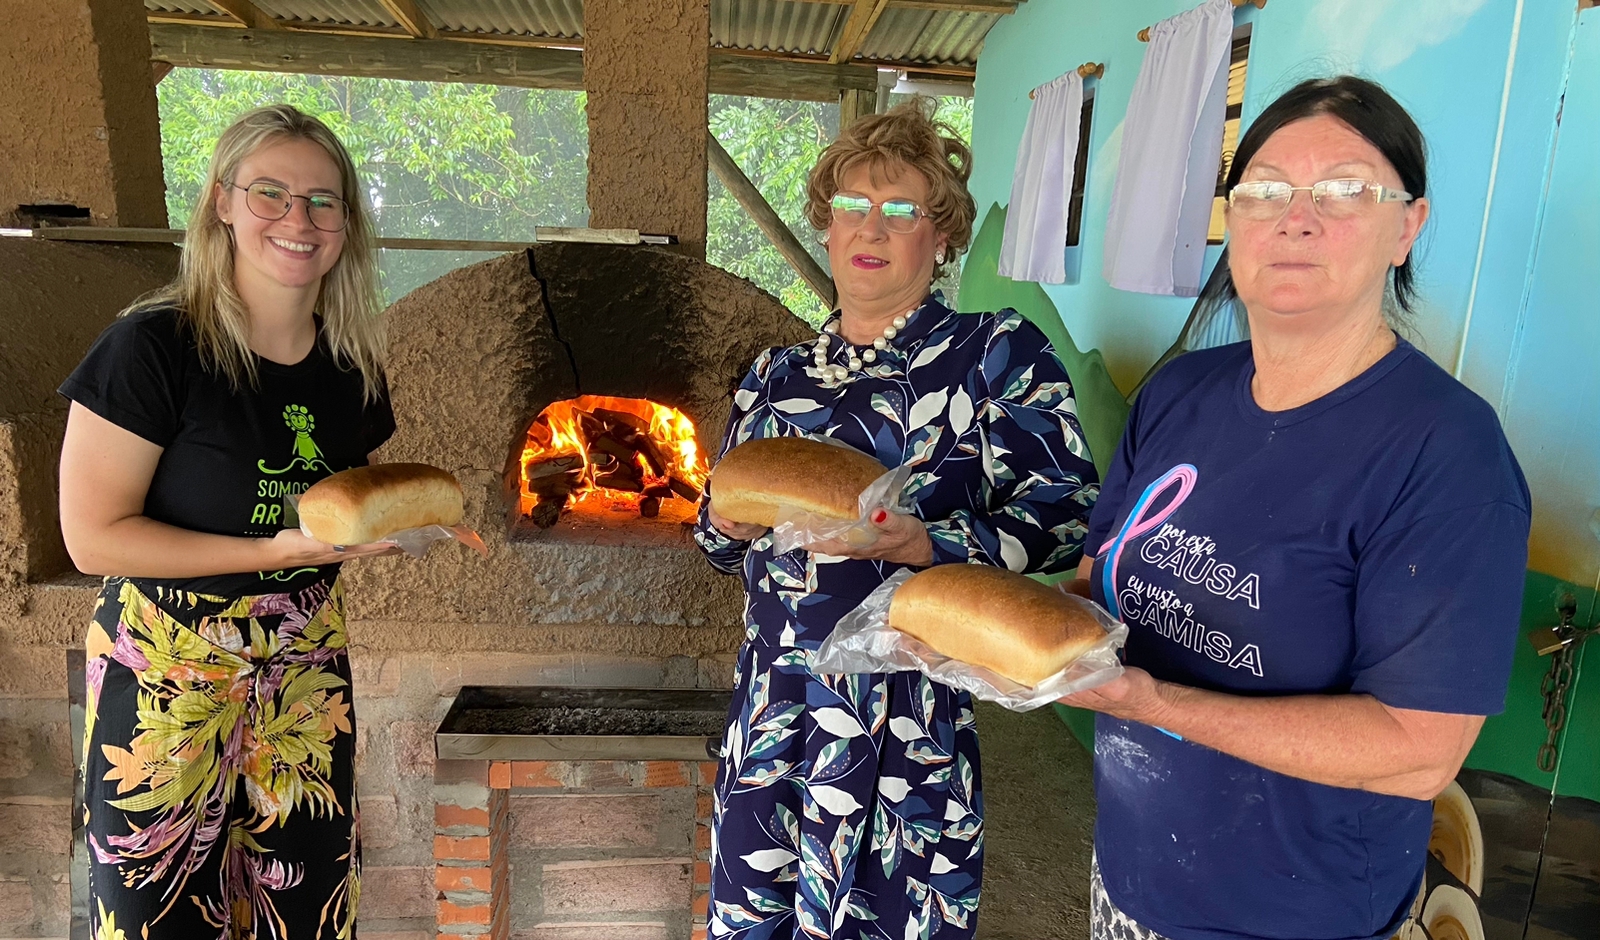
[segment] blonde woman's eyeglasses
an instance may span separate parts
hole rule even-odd
[[[283,187],[269,182],[257,181],[245,186],[229,183],[230,188],[245,190],[246,204],[253,215],[265,221],[275,221],[285,218],[291,211],[294,199],[306,200],[309,220],[314,227],[324,232],[333,233],[343,230],[348,222],[349,214],[348,204],[341,198],[326,194],[301,195],[292,193]]]
[[[1286,212],[1295,192],[1309,191],[1314,206],[1322,216],[1335,219],[1353,217],[1371,206],[1389,202],[1408,203],[1414,198],[1411,194],[1364,179],[1345,178],[1320,181],[1307,187],[1295,187],[1283,181],[1259,180],[1240,183],[1228,193],[1228,203],[1231,211],[1243,218],[1254,221],[1278,221]]]

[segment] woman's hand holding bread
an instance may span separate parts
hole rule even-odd
[[[932,546],[925,524],[915,516],[889,512],[879,508],[868,520],[879,536],[868,546],[854,546],[841,538],[814,543],[808,547],[813,553],[857,559],[879,560],[922,567],[932,566],[934,560]]]
[[[273,537],[259,540],[268,557],[261,570],[277,570],[319,566],[344,562],[356,558],[396,554],[402,550],[392,543],[374,543],[336,547],[310,538],[297,529],[284,529]]]
[[[728,452],[713,471],[708,519],[722,534],[743,541],[756,538],[777,522],[780,507],[790,507],[845,522],[858,518],[860,493],[887,471],[874,458],[852,449],[803,438],[782,437],[751,440]],[[858,545],[847,539],[829,539],[806,546],[814,553],[857,559],[872,559],[922,566],[933,564],[932,546],[923,523],[915,517],[878,510],[868,520],[878,536],[870,545]]]
[[[714,504],[707,509],[709,520],[716,529],[728,537],[737,541],[749,541],[759,537],[768,530],[769,526],[752,523],[736,522],[725,517],[716,511]]]

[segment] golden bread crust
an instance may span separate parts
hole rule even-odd
[[[447,526],[458,525],[464,512],[461,486],[449,472],[421,463],[393,463],[354,468],[334,474],[316,483],[301,496],[298,512],[302,526],[318,541],[338,545],[362,544],[377,541],[396,531],[435,524]]]
[[[861,492],[887,470],[872,457],[846,447],[795,437],[755,439],[732,448],[713,469],[710,486],[712,505],[719,515],[732,521],[775,526],[779,507],[785,505],[841,520],[855,520],[859,514],[858,503]]]
[[[1060,671],[1106,637],[1106,631],[1089,612],[1053,588],[1010,571],[984,565],[954,564],[937,566],[915,574],[897,589],[891,602],[888,625],[918,639],[945,656],[984,667],[1029,687]]]

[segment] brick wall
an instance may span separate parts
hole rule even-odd
[[[65,937],[68,932],[70,893],[68,849],[72,822],[73,753],[66,696],[66,650],[19,648],[0,642],[0,937]]]
[[[698,782],[715,769],[674,762],[542,764],[517,762],[504,765],[505,778],[496,789],[505,791],[510,935],[515,940],[626,940],[689,937],[696,863],[709,860],[709,829],[697,832],[696,819],[710,820],[710,795]],[[462,685],[544,685],[729,688],[732,684],[733,655],[660,659],[504,653],[400,652],[363,641],[358,626],[351,652],[356,699],[358,784],[362,817],[364,869],[359,918],[362,940],[435,940],[437,901],[444,888],[434,854],[436,836],[461,837],[465,818],[438,807],[454,806],[438,775],[460,771],[435,761],[433,732]],[[661,908],[644,908],[625,915],[563,908],[546,914],[540,892],[544,866],[611,859],[677,859],[666,865],[643,865],[622,873],[665,893],[683,887],[681,899]],[[562,887],[622,870],[600,866],[587,877],[581,868],[555,869],[554,881]],[[0,883],[0,917],[4,911],[5,886]]]
[[[709,878],[711,788],[716,762],[640,761],[507,762],[443,761],[435,765],[435,878],[439,940],[657,940],[703,939]]]

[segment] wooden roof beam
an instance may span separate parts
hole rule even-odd
[[[206,0],[214,7],[224,12],[247,28],[263,30],[277,30],[282,28],[278,21],[263,11],[250,0]]]
[[[438,31],[431,21],[414,0],[380,0],[383,6],[406,30],[413,38],[435,39]]]
[[[583,53],[578,49],[466,41],[458,38],[413,39],[400,35],[379,36],[293,30],[256,31],[151,21],[151,59],[182,67],[373,77],[412,81],[459,82],[576,90],[583,89]],[[834,101],[842,89],[875,89],[878,74],[873,66],[759,57],[712,50],[708,90],[714,94],[749,95],[797,100]]]
[[[949,12],[967,12],[1003,15],[1014,13],[1018,5],[1027,0],[889,0],[888,6],[894,8],[920,9]],[[795,0],[795,2],[822,3],[833,5],[851,5],[855,0]]]
[[[855,0],[854,4],[829,59],[830,63],[839,64],[850,61],[860,50],[866,38],[887,7],[890,0]]]

